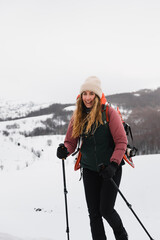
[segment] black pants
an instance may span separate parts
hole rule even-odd
[[[105,240],[107,239],[105,234],[103,222],[102,217],[107,220],[107,221],[113,230],[115,237],[120,233],[121,234],[123,227],[122,221],[121,221],[120,217],[114,208],[116,198],[117,194],[117,191],[113,185],[110,181],[110,180],[107,181],[102,178],[97,172],[94,172],[88,169],[83,169],[83,178],[86,200],[87,204],[89,213],[91,230],[93,240]],[[122,167],[119,167],[113,179],[119,187],[122,171]]]

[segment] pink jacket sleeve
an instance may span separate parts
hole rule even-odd
[[[69,153],[69,155],[73,153],[75,151],[77,144],[78,140],[78,136],[77,138],[73,138],[72,135],[73,124],[73,120],[71,119],[69,124],[67,132],[65,137],[64,144],[67,148]]]
[[[110,160],[111,162],[113,161],[117,163],[119,165],[121,162],[125,153],[127,145],[127,139],[125,131],[119,115],[117,111],[111,107],[109,109],[109,127],[115,144],[115,148]]]

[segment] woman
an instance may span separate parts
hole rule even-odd
[[[82,140],[81,157],[80,165],[83,170],[83,180],[87,205],[89,213],[91,230],[93,240],[106,240],[106,237],[103,222],[103,218],[108,222],[112,229],[116,240],[127,240],[128,236],[120,217],[114,208],[117,192],[116,188],[111,184],[110,178],[113,178],[117,185],[119,186],[122,172],[122,159],[126,150],[127,140],[125,132],[119,116],[117,112],[113,108],[109,107],[109,124],[104,124],[102,120],[102,92],[100,80],[97,77],[93,76],[86,79],[86,80],[80,89],[80,95],[77,101],[77,106],[69,125],[65,139],[64,144],[60,144],[57,150],[57,157],[64,160],[69,155],[74,152],[79,138]]]

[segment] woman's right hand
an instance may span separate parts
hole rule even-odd
[[[68,150],[67,149],[63,143],[59,144],[59,147],[57,149],[57,157],[60,159],[66,159],[69,154]]]

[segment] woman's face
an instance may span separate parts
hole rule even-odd
[[[94,104],[94,100],[96,95],[95,94],[94,92],[88,91],[84,91],[82,94],[82,99],[84,103],[84,105],[88,108],[92,108]]]

